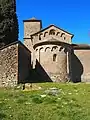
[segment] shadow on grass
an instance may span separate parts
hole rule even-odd
[[[0,120],[4,120],[2,119],[7,117],[6,116],[4,113],[0,113]]]

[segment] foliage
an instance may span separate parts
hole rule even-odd
[[[49,83],[42,83],[38,84],[32,85],[35,86],[43,88],[39,90],[34,90],[26,91],[10,89],[6,90],[4,89],[0,89],[0,120],[90,120],[90,84],[83,84],[85,83],[79,84],[67,84]],[[53,92],[57,94],[53,96]],[[59,91],[60,92],[55,92],[55,91]]]
[[[14,0],[0,0],[0,47],[1,47],[10,43],[18,40],[18,21],[16,13],[16,1]]]

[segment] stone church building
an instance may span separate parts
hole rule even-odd
[[[13,86],[19,84],[17,83],[46,82],[65,82],[69,81],[76,82],[90,82],[90,66],[89,68],[90,60],[90,46],[85,44],[73,44],[71,39],[75,36],[74,35],[54,25],[51,25],[43,29],[42,26],[42,21],[34,18],[31,19],[22,21],[24,22],[24,44],[19,41],[10,44],[0,49],[0,86]]]

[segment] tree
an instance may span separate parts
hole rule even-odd
[[[0,47],[1,47],[10,43],[18,40],[18,30],[19,32],[18,27],[18,21],[16,13],[16,1],[14,0],[0,0]]]

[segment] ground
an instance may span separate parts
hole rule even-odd
[[[90,84],[81,83],[75,84],[71,83],[67,84],[55,83],[39,83],[37,84],[32,84],[32,87],[28,90],[29,89],[22,90],[18,87],[14,89],[0,89],[0,120],[90,120]]]

